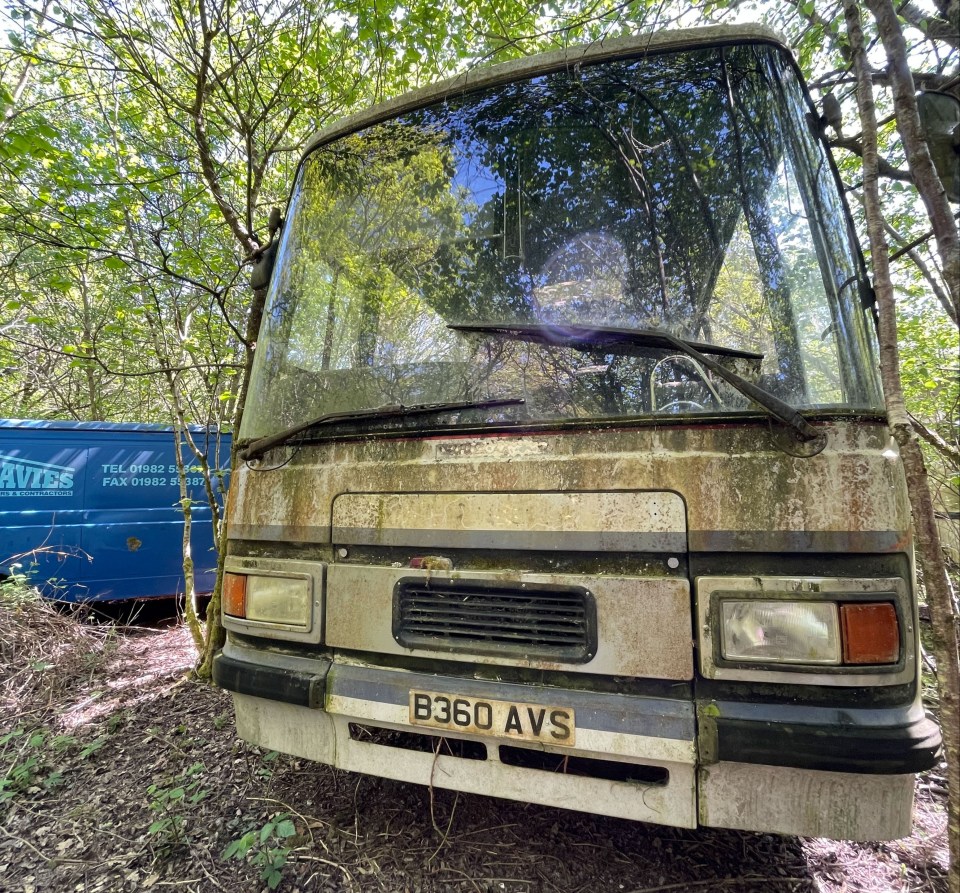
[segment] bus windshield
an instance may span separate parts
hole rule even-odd
[[[661,338],[627,351],[611,348],[606,339],[567,335],[611,329],[663,332],[698,344],[698,351],[803,412],[876,411],[881,405],[869,319],[860,302],[862,271],[828,160],[808,123],[809,106],[785,51],[759,43],[658,54],[573,67],[448,97],[322,144],[305,158],[293,194],[273,275],[241,437],[264,437],[316,417],[363,412],[382,406],[479,404],[459,411],[411,416],[412,427],[613,422],[619,419],[711,416],[757,409],[745,394]],[[539,337],[515,337],[534,328]]]

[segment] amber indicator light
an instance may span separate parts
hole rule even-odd
[[[247,576],[238,574],[225,573],[223,579],[223,610],[226,615],[244,618],[245,613],[246,586]]]
[[[844,664],[892,664],[898,662],[900,649],[899,625],[894,605],[890,603],[849,603],[840,605],[840,611]]]

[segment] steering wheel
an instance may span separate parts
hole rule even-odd
[[[695,401],[689,400],[675,400],[658,408],[657,412],[666,412],[681,411],[686,409],[699,410],[706,410],[704,405]]]
[[[675,354],[663,358],[656,363],[650,373],[650,403],[654,412],[704,411],[707,407],[699,401],[688,399],[679,399],[670,401],[662,405],[658,405],[657,392],[660,387],[680,387],[688,383],[694,383],[694,379],[681,378],[677,380],[677,367],[692,370],[700,380],[701,387],[709,393],[709,397],[717,408],[724,405],[721,397],[706,371],[697,360],[682,354]],[[667,366],[670,380],[658,385],[658,375],[666,364],[673,364],[674,370]]]

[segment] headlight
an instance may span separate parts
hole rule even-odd
[[[306,629],[310,627],[311,584],[309,579],[290,577],[226,573],[224,577],[224,612],[229,615],[250,621],[298,627]]]
[[[915,679],[917,650],[910,585],[904,577],[855,577],[706,575],[695,578],[700,672],[708,679],[802,685],[856,686],[861,685],[898,685]]]
[[[835,665],[841,662],[840,632],[837,605],[831,602],[768,600],[726,600],[721,600],[722,655],[725,660]]]

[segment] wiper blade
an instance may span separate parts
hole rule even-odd
[[[484,401],[472,401],[444,402],[406,406],[402,404],[390,404],[368,409],[325,414],[254,441],[239,453],[239,458],[248,461],[262,457],[269,450],[288,442],[298,435],[314,428],[345,422],[385,418],[401,418],[415,415],[501,407],[525,404],[524,398],[506,398]]]
[[[596,347],[639,346],[666,348],[678,348],[678,339],[666,332],[656,329],[638,329],[614,327],[590,327],[571,325],[492,323],[452,324],[446,327],[456,331],[496,334],[504,337],[583,349]],[[683,344],[701,352],[757,360],[763,360],[763,354],[739,349],[685,340]]]
[[[620,353],[624,347],[656,347],[674,349],[686,355],[725,381],[774,417],[795,431],[798,439],[805,442],[819,438],[820,434],[796,409],[758,385],[748,381],[705,354],[762,360],[762,354],[716,345],[687,341],[660,329],[637,329],[605,327],[559,326],[540,324],[479,323],[447,326],[454,331],[492,334],[507,338],[570,347],[577,349],[604,348]]]

